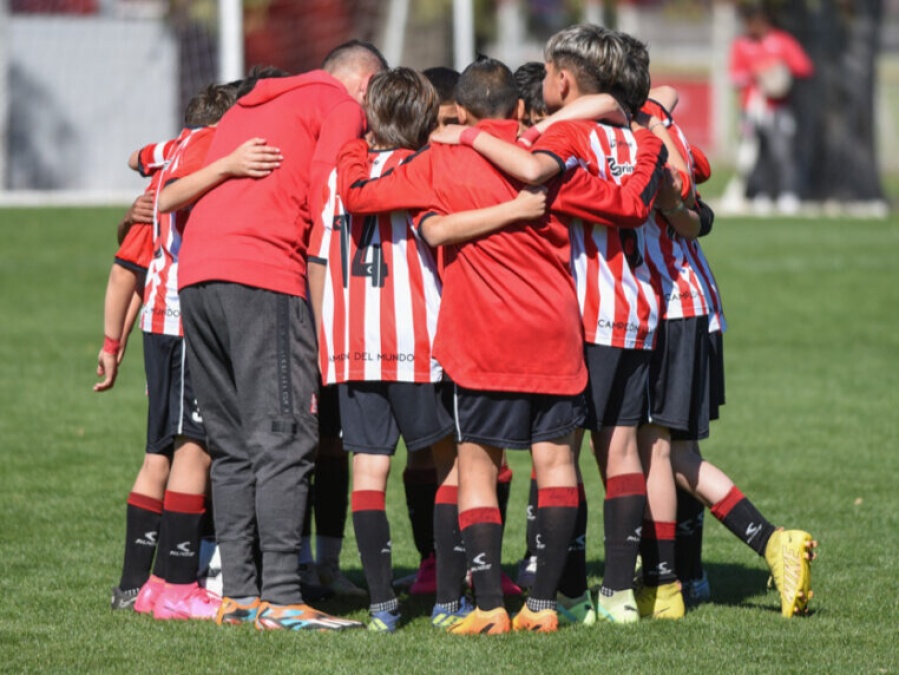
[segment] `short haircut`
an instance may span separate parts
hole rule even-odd
[[[514,76],[510,69],[500,61],[482,55],[463,71],[456,86],[455,95],[456,102],[478,119],[508,119],[514,115],[518,104],[518,91]]]
[[[582,93],[607,93],[613,96],[634,113],[642,104],[633,109],[633,102],[640,100],[645,101],[649,87],[648,53],[645,44],[627,34],[590,24],[580,24],[560,31],[551,37],[544,50],[545,61],[560,69],[565,69],[572,73]]]
[[[228,109],[233,105],[237,98],[236,93],[236,88],[232,85],[227,84],[223,85],[210,84],[191,99],[186,108],[184,116],[184,122],[186,126],[193,127],[208,126],[217,123]]]
[[[379,71],[388,69],[388,63],[379,50],[370,42],[354,39],[336,46],[325,58],[322,64],[322,69],[332,74],[338,71],[355,67],[360,64],[365,64],[373,71]]]
[[[429,135],[436,126],[440,102],[436,90],[424,75],[412,69],[402,67],[379,72],[372,77],[368,86],[365,103],[365,111],[375,144],[382,147],[401,148],[416,150],[427,144]]]
[[[618,88],[621,93],[620,100],[632,115],[636,115],[646,102],[651,85],[649,69],[650,59],[646,44],[631,35],[623,32],[619,34],[628,51],[627,66],[619,73]]]
[[[528,62],[521,66],[515,71],[514,76],[518,88],[519,98],[524,101],[525,111],[528,117],[538,116],[543,117],[548,113],[543,95],[543,83],[546,73],[545,64],[538,62]]]
[[[460,75],[456,70],[447,67],[439,66],[426,69],[422,71],[424,75],[434,87],[439,97],[440,105],[451,104],[455,102],[455,96],[454,91]]]
[[[252,91],[258,81],[262,79],[273,78],[287,77],[291,74],[283,70],[274,66],[264,66],[256,65],[250,71],[247,77],[237,82],[237,98],[240,98]]]

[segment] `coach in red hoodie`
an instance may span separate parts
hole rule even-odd
[[[228,623],[255,620],[258,628],[343,628],[358,624],[329,617],[303,604],[298,571],[298,558],[308,482],[318,438],[316,400],[318,385],[314,323],[306,303],[306,248],[312,213],[320,212],[323,187],[344,142],[362,135],[366,121],[361,105],[370,77],[387,66],[379,51],[367,43],[353,41],[336,48],[324,61],[323,69],[292,77],[262,79],[221,119],[206,164],[225,156],[248,138],[261,137],[282,150],[282,166],[264,179],[231,179],[216,187],[196,204],[185,232],[180,253],[179,285],[188,350],[198,401],[209,437],[216,532],[223,561],[224,599],[217,621]],[[253,557],[257,530],[262,557],[260,571]]]

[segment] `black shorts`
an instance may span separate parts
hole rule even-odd
[[[725,404],[725,377],[723,347],[723,334],[720,330],[709,334],[709,364],[708,369],[709,417],[711,421],[719,419],[720,407]]]
[[[341,438],[341,425],[339,409],[339,397],[337,386],[333,385],[321,387],[319,395],[318,410],[319,434],[320,438]]]
[[[444,383],[375,382],[351,382],[337,385],[344,449],[349,452],[382,455],[393,455],[401,434],[409,452],[423,449],[451,434],[453,429],[449,387]]]
[[[471,442],[500,448],[529,450],[534,443],[559,439],[582,425],[584,417],[583,395],[567,396],[473,390],[456,385],[454,400],[457,442]]]
[[[708,358],[708,316],[687,319],[663,320],[659,327],[657,342],[650,365],[648,391],[647,422],[666,427],[672,431],[672,440],[700,440],[709,436]]]
[[[585,358],[589,375],[589,381],[586,393],[587,414],[584,427],[592,431],[599,431],[604,427],[637,427],[646,413],[646,384],[652,351],[638,349],[626,349],[588,343],[585,347]]]
[[[164,454],[172,456],[175,438],[182,436],[205,444],[206,434],[191,381],[187,364],[184,339],[178,336],[144,333],[144,358],[148,399],[147,445],[145,450],[149,454]]]

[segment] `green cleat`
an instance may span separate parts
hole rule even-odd
[[[596,604],[596,610],[598,618],[608,622],[622,624],[630,624],[638,622],[640,617],[637,602],[633,590],[629,589],[613,592],[606,589],[601,589]]]
[[[580,596],[576,598],[569,598],[560,592],[557,596],[557,611],[560,624],[578,624],[590,626],[595,624],[597,619],[597,613],[589,589]]]

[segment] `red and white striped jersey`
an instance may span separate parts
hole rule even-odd
[[[707,315],[709,310],[700,279],[684,249],[685,239],[678,235],[659,211],[655,209],[645,228],[647,261],[658,291],[662,319],[681,319]],[[693,167],[688,143],[681,130],[662,107],[650,100],[643,110],[663,119],[672,138],[688,168],[688,175],[692,177]],[[685,190],[691,187],[685,184]]]
[[[329,194],[320,220],[314,224],[309,249],[310,260],[327,264],[322,307],[322,325],[319,343],[322,384],[362,381],[435,382],[442,378],[442,369],[431,354],[440,303],[441,289],[434,252],[418,235],[408,211],[398,211],[367,216],[354,216],[346,213],[336,190],[337,174],[334,170],[328,181]],[[375,179],[400,164],[413,151],[393,150],[369,153],[370,177]]]
[[[185,129],[181,133],[177,138],[170,139],[156,143],[146,145],[139,150],[137,158],[138,162],[137,170],[143,177],[150,177],[163,168],[170,159],[174,151],[184,138],[186,134],[189,130]]]
[[[682,240],[682,245],[685,252],[702,285],[703,295],[706,299],[709,306],[709,332],[725,332],[727,328],[720,291],[713,273],[698,239],[693,240]]]
[[[144,305],[141,318],[141,328],[144,332],[177,336],[183,335],[178,287],[178,258],[184,224],[189,214],[189,208],[169,213],[160,213],[156,210],[153,241],[154,253],[148,269],[143,299]],[[181,141],[160,173],[158,196],[167,182],[190,174],[202,167],[214,133],[214,127],[202,127],[193,129],[185,129],[179,137]]]
[[[576,219],[571,222],[571,263],[587,342],[620,348],[635,349],[653,349],[659,318],[659,304],[645,256],[645,225],[634,229],[615,229]],[[633,172],[636,163],[637,145],[633,134],[629,129],[580,120],[555,123],[536,144],[535,152],[548,152],[566,167],[581,166],[593,174],[620,184]]]

